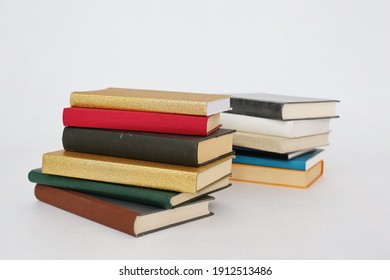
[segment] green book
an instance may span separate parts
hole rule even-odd
[[[42,173],[42,169],[38,168],[29,172],[28,177],[29,181],[35,183],[71,190],[98,195],[108,197],[155,206],[167,209],[169,209],[198,198],[223,189],[230,186],[229,179],[230,175],[224,177],[216,181],[194,194],[188,193],[183,193],[133,186],[102,182],[68,177],[46,174]]]

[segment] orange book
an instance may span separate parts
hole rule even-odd
[[[307,188],[320,177],[323,173],[324,164],[322,160],[308,170],[304,171],[288,169],[274,168],[262,166],[256,166],[252,165],[242,164],[233,163],[232,168],[232,176],[231,180],[249,182],[262,184],[266,184],[300,188]]]

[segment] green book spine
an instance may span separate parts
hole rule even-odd
[[[172,197],[179,193],[168,191],[164,191],[127,185],[114,184],[96,181],[73,178],[61,176],[45,174],[43,173],[41,168],[35,169],[29,172],[28,177],[29,181],[35,183],[61,188],[93,194],[108,197],[140,203],[159,207],[167,209],[171,209],[172,205],[170,201]]]

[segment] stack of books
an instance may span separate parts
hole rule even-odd
[[[234,128],[238,131],[234,135],[233,143],[236,156],[233,161],[232,174],[232,180],[253,182],[257,183],[304,188],[308,187],[323,174],[324,162],[324,150],[318,148],[329,145],[330,119],[338,117],[336,113],[337,100],[320,99],[266,94],[244,94],[231,97],[232,110],[226,113],[221,114],[221,122],[225,128]]]
[[[138,236],[168,227],[212,215],[209,209],[209,202],[215,199],[207,194],[229,187],[233,156],[232,143],[235,130],[220,128],[220,113],[230,109],[230,96],[205,94],[111,88],[102,90],[83,92],[72,92],[70,99],[71,108],[65,108],[63,112],[64,129],[62,138],[63,150],[43,154],[42,168],[32,170],[29,174],[29,181],[36,183],[35,192],[37,199],[52,205],[134,236]]]

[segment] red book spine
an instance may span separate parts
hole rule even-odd
[[[65,108],[63,112],[63,122],[64,126],[68,126],[90,128],[96,128],[120,130],[129,130],[149,132],[155,132],[177,134],[197,135],[206,136],[214,130],[207,132],[207,123],[209,117],[203,116],[182,115],[178,114],[160,113],[135,111],[78,108],[72,107],[70,108]]]

